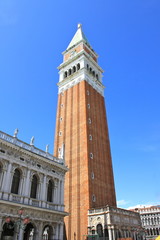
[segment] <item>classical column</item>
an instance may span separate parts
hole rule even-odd
[[[42,186],[41,190],[42,188],[41,195],[41,199],[43,202],[42,203],[42,207],[46,207],[47,193],[47,177],[45,174],[44,177]]]
[[[133,235],[133,239],[136,240],[136,234],[134,230]]]
[[[109,240],[113,240],[112,235],[112,231],[110,226],[108,229],[109,236]]]
[[[2,216],[0,219],[0,238],[1,240],[2,230],[3,232],[2,223]]]
[[[60,189],[61,193],[61,204],[64,205],[64,180],[62,180],[61,183],[61,191]]]
[[[23,191],[24,196],[25,196],[29,197],[30,183],[30,171],[31,173],[30,169],[27,169],[27,174],[26,178],[24,182],[24,187],[25,185],[24,189],[24,193]]]
[[[24,184],[23,195],[27,198],[24,199],[24,203],[28,204],[28,200],[30,199],[28,199],[30,196],[30,176],[31,170],[29,169],[27,169],[27,174],[25,175],[27,175],[25,179]]]
[[[54,236],[55,236],[55,240],[59,240],[59,224],[57,223],[55,227],[55,231]]]
[[[58,179],[55,179],[54,184],[54,194],[53,203],[58,204],[59,204],[58,193],[59,184]]]
[[[24,230],[21,228],[20,227],[19,236],[18,240],[23,240]]]
[[[16,226],[14,226],[14,233],[13,240],[17,240],[19,228],[16,224]]]
[[[7,200],[8,198],[8,194],[10,190],[11,182],[11,178],[12,180],[11,175],[12,163],[9,162],[8,164],[6,173],[3,179],[2,187],[2,191],[4,191],[4,195],[3,198]]]
[[[59,240],[63,240],[63,228],[64,226],[63,225],[65,224],[61,223],[60,222],[60,227],[59,236]]]
[[[42,235],[43,233],[43,223],[41,222],[36,226],[38,227],[34,228],[33,240],[40,240],[44,237]]]
[[[113,240],[117,239],[116,238],[115,229],[113,226],[112,230]]]

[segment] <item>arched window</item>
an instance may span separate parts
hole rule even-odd
[[[92,72],[92,73],[95,78],[95,71]]]
[[[87,71],[89,69],[89,65],[87,63]]]
[[[53,194],[54,184],[52,180],[49,180],[48,186],[47,197],[47,201],[49,202],[53,202]]]
[[[153,235],[156,235],[156,232],[154,227],[153,230]]]
[[[33,175],[31,184],[31,188],[30,197],[32,198],[36,198],[37,193],[38,181],[37,176],[35,175]]]
[[[67,76],[67,71],[65,71],[64,76],[65,79]]]
[[[94,172],[91,173],[91,178],[94,179]]]
[[[97,227],[97,234],[100,236],[98,237],[103,237],[103,229],[101,224],[98,224]]]
[[[89,140],[92,140],[92,135],[90,133],[89,138]]]
[[[91,66],[89,70],[90,72],[91,73],[92,73],[92,69]]]
[[[81,69],[80,68],[80,64],[78,62],[77,66],[77,70]]]
[[[99,80],[99,77],[97,73],[96,75],[96,79]]]
[[[96,202],[96,198],[94,194],[92,196],[92,202]]]
[[[20,181],[20,171],[17,169],[15,169],[12,181],[11,193],[18,194],[19,187]]]

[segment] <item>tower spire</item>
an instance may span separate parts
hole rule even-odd
[[[82,24],[80,23],[79,22],[77,26],[78,28],[75,34],[67,48],[67,50],[71,49],[72,47],[81,42],[81,41],[85,43],[91,47],[87,39],[82,30]]]

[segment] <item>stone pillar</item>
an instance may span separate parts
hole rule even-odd
[[[47,195],[47,177],[48,176],[44,175],[43,182],[41,188],[41,193],[42,207],[46,207]]]
[[[58,191],[58,204],[61,204],[61,180],[59,180]]]
[[[38,226],[38,229],[37,240],[41,240],[43,238],[42,234],[43,236],[43,223],[41,221]]]
[[[55,240],[59,240],[58,235],[59,237],[59,224],[57,222],[55,229],[55,234],[54,232],[55,238]]]
[[[8,198],[8,193],[10,192],[11,180],[12,180],[11,175],[12,175],[11,172],[12,167],[12,163],[8,163],[7,170],[5,175],[3,179],[2,187],[2,191],[3,191],[5,192],[3,198],[7,200]]]
[[[42,201],[46,201],[47,197],[47,187],[46,183],[47,179],[46,175],[44,175],[43,184],[42,185],[41,198]]]
[[[22,175],[20,180],[19,191],[19,195],[23,196],[23,194],[25,186],[25,178],[23,174]]]
[[[30,169],[27,169],[27,174],[26,178],[24,182],[24,187],[25,185],[24,189],[24,193],[23,191],[24,196],[25,196],[29,197],[30,183]]]
[[[61,190],[60,188],[61,194],[61,204],[64,205],[64,180],[62,180],[61,183]]]
[[[116,231],[113,227],[112,232],[112,234],[113,240],[117,239],[116,238],[116,232],[114,231]]]
[[[136,240],[136,234],[134,230],[133,235],[133,239]]]
[[[41,240],[42,238],[43,228],[42,223],[38,225],[38,228],[34,228],[33,240]]]
[[[23,240],[24,230],[21,228],[20,227],[19,236],[18,240]]]
[[[59,240],[63,240],[63,228],[64,226],[63,225],[65,224],[61,223],[60,222],[60,227],[59,236]]]
[[[0,217],[0,240],[1,238],[2,233],[3,229],[2,222],[2,217]]]
[[[14,230],[14,233],[13,240],[17,240],[19,229],[19,225],[18,227],[16,223]]]
[[[59,188],[59,183],[57,178],[54,182],[54,194],[53,203],[58,204],[59,204],[58,192]]]
[[[112,237],[112,231],[110,227],[108,229],[109,236],[109,240],[113,240]]]
[[[31,173],[30,169],[27,169],[27,174],[25,175],[27,175],[25,179],[24,184],[23,195],[26,197],[28,197],[24,199],[24,203],[28,204],[28,200],[30,199],[28,199],[30,196],[30,173]]]

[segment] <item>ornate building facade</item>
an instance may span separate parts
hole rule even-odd
[[[142,227],[141,226],[141,222],[139,214],[134,212],[119,208],[116,207],[106,206],[102,208],[90,209],[88,212],[88,235],[90,236],[94,235],[97,236],[97,239],[108,240],[122,239],[126,239],[139,240],[144,239],[144,231]]]
[[[48,147],[46,147],[46,152],[36,148],[34,145],[34,139],[33,137],[30,144],[25,143],[17,138],[17,131],[15,131],[14,137],[0,131],[0,240],[40,240],[44,239],[49,240],[63,240],[63,222],[64,218],[67,214],[64,210],[64,176],[68,169],[66,167],[62,158],[57,158],[48,153]]]
[[[59,89],[57,113],[55,138],[54,151],[54,155],[58,157],[60,148],[63,142],[65,145],[65,161],[70,170],[66,175],[65,186],[65,202],[66,210],[70,214],[65,218],[66,236],[67,240],[79,240],[91,233],[92,225],[93,213],[99,212],[99,209],[105,209],[105,206],[111,206],[116,210],[116,201],[112,163],[105,105],[104,92],[104,86],[102,83],[102,76],[103,70],[97,63],[98,56],[91,46],[83,33],[81,24],[79,24],[77,31],[66,50],[63,53],[63,62],[59,67],[59,81],[58,85]],[[133,213],[134,217],[138,219],[134,222],[134,229],[140,230],[140,219],[138,214]],[[101,237],[106,237],[104,233],[106,228],[106,221],[99,221],[103,234]],[[131,221],[127,222],[123,221],[123,226],[127,229]],[[104,219],[106,215],[106,209],[102,214]],[[98,233],[97,226],[93,225]],[[124,211],[124,220],[126,215],[126,211]],[[132,214],[128,212],[128,215]]]
[[[157,238],[160,234],[160,206],[158,205],[159,206],[155,206],[139,208],[134,209],[134,211],[139,213],[141,219],[142,225],[145,229],[146,237],[147,240],[153,240]]]

